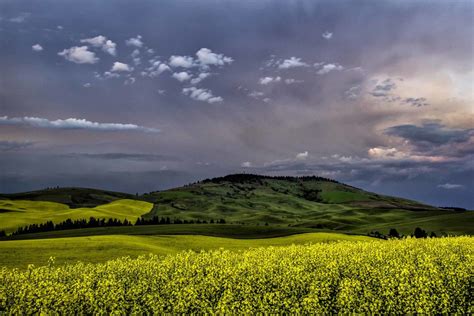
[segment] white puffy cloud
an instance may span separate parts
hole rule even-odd
[[[465,187],[462,185],[458,184],[444,183],[446,184],[441,184],[437,186],[439,188],[451,190],[452,189],[459,189]]]
[[[309,66],[309,65],[301,60],[301,58],[291,57],[290,59],[286,59],[281,62],[278,67],[278,68],[282,69],[286,69],[300,67],[305,67]]]
[[[224,54],[219,54],[213,53],[210,49],[206,48],[201,48],[200,50],[196,52],[197,59],[201,65],[207,66],[208,65],[214,65],[221,66],[227,64],[229,64],[233,62],[233,58],[222,55]]]
[[[168,65],[157,60],[153,60],[148,61],[152,64],[145,70],[141,72],[141,76],[153,78],[158,76],[164,72],[167,71],[171,71],[170,67]]]
[[[43,47],[39,44],[36,44],[32,46],[32,50],[36,52],[38,52],[43,51]]]
[[[333,37],[333,33],[327,31],[323,33],[322,36],[324,39],[328,40],[332,38]]]
[[[224,98],[220,97],[217,97],[212,94],[212,91],[205,89],[200,89],[195,87],[191,87],[189,88],[183,88],[182,93],[186,95],[195,100],[200,101],[211,103],[215,103],[222,102]]]
[[[65,49],[57,54],[60,56],[63,56],[66,60],[79,64],[93,64],[99,61],[99,58],[96,57],[95,53],[88,50],[88,46],[75,46],[68,49]]]
[[[320,68],[317,70],[317,74],[322,75],[326,74],[332,71],[340,71],[344,69],[344,67],[338,64],[334,64],[330,63],[322,65],[321,63],[316,63],[315,66]]]
[[[89,121],[85,119],[71,118],[66,119],[50,120],[45,118],[33,117],[15,117],[9,118],[8,116],[0,117],[0,125],[17,125],[30,126],[38,128],[61,129],[77,129],[84,130],[107,131],[137,131],[155,133],[160,131],[154,128],[149,128],[133,124],[113,123],[102,123]]]
[[[241,165],[241,167],[245,168],[249,168],[252,167],[252,163],[248,161],[244,162],[242,162]]]
[[[248,94],[248,96],[249,96],[253,98],[258,99],[265,96],[265,94],[263,92],[259,91],[253,91]]]
[[[172,76],[172,77],[181,82],[187,81],[191,79],[192,77],[189,73],[185,72],[181,72],[177,73],[173,73]]]
[[[172,55],[169,59],[169,65],[173,67],[179,67],[186,68],[190,68],[195,66],[195,62],[193,58],[189,56],[180,56]]]
[[[309,154],[308,151],[303,151],[305,152],[297,153],[296,158],[296,159],[300,160],[304,160],[308,158]]]
[[[206,72],[202,72],[204,73],[201,73],[196,77],[191,80],[191,84],[197,84],[201,82],[203,80],[210,76],[210,73]]]
[[[141,35],[137,35],[137,36],[133,38],[133,37],[125,41],[125,42],[127,46],[132,46],[137,47],[139,48],[143,46],[142,36]]]
[[[119,78],[120,76],[121,75],[117,73],[113,73],[109,71],[105,71],[107,72],[104,72],[103,78],[107,79],[114,78]],[[101,79],[100,74],[98,78]]]
[[[112,42],[112,41],[107,39],[105,36],[101,35],[91,38],[83,39],[79,42],[83,43],[87,43],[93,46],[94,47],[98,47],[100,48],[105,52],[111,55],[115,56],[116,54],[116,43]]]
[[[119,62],[114,62],[114,63],[110,71],[113,72],[129,72],[133,70],[134,69],[127,64]]]
[[[278,82],[282,81],[281,80],[281,77],[277,76],[278,77],[264,77],[259,79],[259,83],[262,85],[267,85],[271,83]]]
[[[140,54],[140,53],[139,49],[135,49],[131,54],[131,57],[135,58],[139,56]]]
[[[369,157],[375,159],[387,160],[390,159],[404,159],[408,157],[409,156],[405,153],[400,151],[395,148],[374,147],[369,149],[368,152]]]
[[[92,86],[91,83],[86,83],[82,85],[84,86],[82,87],[86,88],[90,88]]]

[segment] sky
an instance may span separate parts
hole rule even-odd
[[[170,188],[205,178],[240,172],[276,175],[317,175],[338,180],[370,191],[413,199],[438,206],[455,206],[474,209],[474,3],[470,1],[402,1],[194,0],[121,0],[107,1],[85,0],[0,0],[0,192],[17,192],[53,186],[81,186],[140,193]]]

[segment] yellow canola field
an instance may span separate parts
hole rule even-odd
[[[197,253],[189,251],[161,258],[153,255],[140,257],[136,259],[124,258],[101,264],[87,264],[81,263],[56,267],[53,263],[48,266],[20,270],[3,268],[0,272],[0,314],[114,314],[118,315],[164,313],[254,314],[258,312],[267,313],[327,314],[331,313],[422,314],[473,314],[472,291],[474,241],[473,237],[449,237],[444,238],[357,242],[344,241],[327,244],[296,245],[281,247],[268,247],[239,251],[220,250]]]

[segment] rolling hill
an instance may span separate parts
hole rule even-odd
[[[447,234],[474,234],[474,229],[468,224],[474,221],[474,212],[469,211],[441,209],[414,201],[405,199],[371,193],[333,180],[319,177],[276,177],[246,174],[236,174],[210,179],[168,190],[152,192],[139,196],[123,193],[93,189],[77,188],[58,188],[22,193],[0,195],[0,230],[5,229],[11,230],[19,226],[51,220],[55,221],[64,220],[68,215],[74,218],[109,217],[135,219],[139,216],[149,219],[156,216],[185,220],[210,220],[225,219],[227,223],[246,225],[264,225],[339,231],[363,234],[376,230],[387,233],[390,228],[395,228],[405,234],[410,234],[418,225],[426,230]],[[130,227],[130,233],[137,227]]]
[[[61,203],[37,200],[8,200],[4,199],[0,201],[0,230],[5,230],[7,233],[15,231],[17,227],[23,227],[32,224],[40,224],[49,221],[55,223],[59,223],[68,219],[76,220],[83,219],[87,219],[91,217],[108,219],[113,218],[124,220],[135,221],[139,217],[152,209],[153,204],[144,201],[125,199],[116,200],[112,202],[92,207],[71,208],[67,205]]]
[[[474,221],[474,212],[448,210],[438,208],[410,200],[372,193],[329,179],[317,177],[277,177],[243,174],[237,174],[218,178],[210,179],[175,189],[147,194],[142,198],[154,204],[153,210],[143,216],[149,218],[154,216],[165,217],[176,217],[186,219],[209,219],[225,218],[227,222],[241,223],[245,224],[276,225],[347,231],[365,234],[372,230],[383,229],[384,233],[391,227],[400,228],[403,233],[408,234],[418,225],[438,233],[457,234],[473,234],[474,230],[465,223]]]

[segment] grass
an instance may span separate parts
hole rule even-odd
[[[88,219],[89,217],[102,218],[117,218],[122,220],[126,219],[134,221],[140,216],[150,211],[153,206],[151,203],[142,201],[126,199],[121,199],[105,204],[90,208],[85,207],[72,209],[67,205],[54,202],[38,201],[16,200],[0,200],[0,208],[2,211],[0,214],[0,230],[4,230],[7,232],[15,231],[17,227],[29,225],[34,223],[39,224],[50,220],[56,223],[69,219]]]
[[[12,268],[25,268],[30,264],[45,265],[50,257],[54,257],[57,264],[73,263],[78,261],[95,263],[102,262],[125,256],[136,257],[146,254],[166,255],[173,254],[186,250],[200,251],[224,248],[230,250],[239,250],[257,247],[278,246],[283,246],[295,244],[302,244],[341,241],[368,241],[374,239],[369,237],[334,233],[316,232],[318,233],[307,233],[281,237],[252,239],[239,239],[194,235],[171,235],[139,236],[115,235],[59,238],[45,239],[5,241],[0,242],[0,266]]]
[[[303,227],[271,226],[237,225],[232,224],[182,224],[178,225],[152,225],[136,226],[91,228],[66,230],[11,236],[8,240],[40,239],[52,238],[75,237],[91,236],[114,235],[199,235],[245,239],[268,238],[285,236],[318,231],[324,231]]]
[[[264,179],[259,182],[247,182],[237,183],[225,181],[200,183],[167,191],[153,193],[143,197],[155,204],[154,209],[144,217],[158,216],[163,217],[178,217],[184,219],[210,219],[225,218],[227,222],[254,224],[263,224],[293,226],[355,232],[365,234],[375,229],[383,230],[386,234],[390,228],[400,228],[406,234],[411,233],[419,224],[425,230],[439,234],[450,234],[454,235],[473,234],[474,230],[466,219],[471,218],[471,212],[458,212],[440,209],[409,200],[375,194],[338,183],[319,180],[303,181],[290,181],[275,179]],[[444,226],[445,218],[450,218],[450,225]]]

